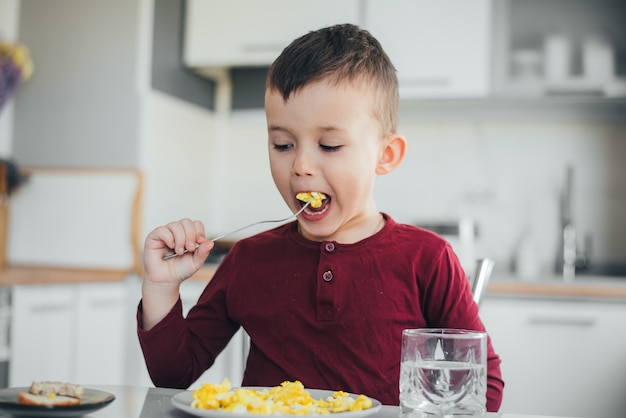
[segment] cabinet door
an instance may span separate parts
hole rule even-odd
[[[483,97],[488,95],[490,86],[492,5],[490,0],[366,0],[364,25],[381,43],[393,62],[398,72],[401,98],[444,98]]]
[[[579,302],[543,300],[493,299],[487,298],[481,307],[481,317],[491,337],[494,348],[502,360],[501,368],[505,385],[504,399],[500,412],[565,416],[582,416],[607,417],[626,416],[626,403],[623,398],[626,391],[626,334],[622,331],[626,318],[626,305],[584,301]]]
[[[75,337],[75,311],[74,307],[75,293],[74,287],[70,285],[61,285],[47,286],[15,286],[13,290],[11,340],[11,356],[9,372],[9,378],[10,386],[28,386],[35,380],[58,380],[73,381],[74,373],[74,360],[76,352]]]
[[[336,23],[357,23],[358,13],[358,0],[317,0],[313,2],[296,2],[289,0],[267,0],[261,1],[239,0],[187,0],[184,58],[187,65],[193,67],[209,67],[263,65],[269,65],[292,40],[312,30]]]
[[[75,370],[75,381],[87,384],[109,384],[114,385],[125,384],[126,334],[125,330],[129,322],[133,322],[133,316],[128,313],[127,291],[124,283],[77,284],[77,297],[78,305],[77,328]]]
[[[502,0],[494,3],[496,27],[494,38],[497,57],[495,69],[496,93],[507,97],[523,97],[544,98],[553,96],[585,98],[595,100],[599,97],[614,98],[626,96],[626,66],[620,64],[626,59],[626,30],[624,24],[626,13],[626,2],[613,0],[578,0],[574,6],[570,0],[532,1],[523,0]]]

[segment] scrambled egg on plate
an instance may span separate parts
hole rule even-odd
[[[225,379],[219,384],[204,384],[198,389],[194,390],[191,406],[196,408],[216,410],[227,412],[259,414],[267,415],[274,414],[291,414],[295,415],[316,414],[324,414],[353,411],[358,411],[368,409],[372,406],[372,399],[360,394],[357,398],[350,397],[348,393],[341,391],[337,391],[325,399],[315,400],[304,388],[303,384],[298,381],[290,382],[286,381],[279,386],[265,389],[239,388],[232,390],[229,379]]]

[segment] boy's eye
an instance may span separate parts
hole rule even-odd
[[[340,149],[342,147],[340,146],[336,146],[324,145],[320,144],[320,148],[325,151],[330,152],[336,151]]]
[[[290,144],[274,144],[273,147],[275,150],[280,151],[285,151],[289,149],[294,145]]]

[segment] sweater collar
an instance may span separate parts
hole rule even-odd
[[[385,221],[384,227],[377,232],[357,242],[349,244],[339,243],[335,241],[331,241],[339,248],[357,248],[366,245],[370,245],[385,239],[392,233],[397,224],[388,214],[381,212]],[[299,245],[303,245],[312,248],[318,248],[320,244],[325,243],[329,241],[312,241],[305,238],[299,233],[297,221],[287,224],[287,233],[289,238]]]

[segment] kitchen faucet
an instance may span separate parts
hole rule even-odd
[[[564,281],[570,281],[575,278],[577,257],[577,242],[576,229],[572,220],[572,199],[573,177],[574,175],[572,166],[568,166],[566,172],[565,186],[561,194],[560,205],[560,214],[561,232],[559,248],[557,253],[556,272],[562,274]]]
[[[570,281],[575,278],[577,253],[576,238],[576,230],[573,224],[570,223],[563,226],[562,247],[562,264],[561,268],[564,281]]]

